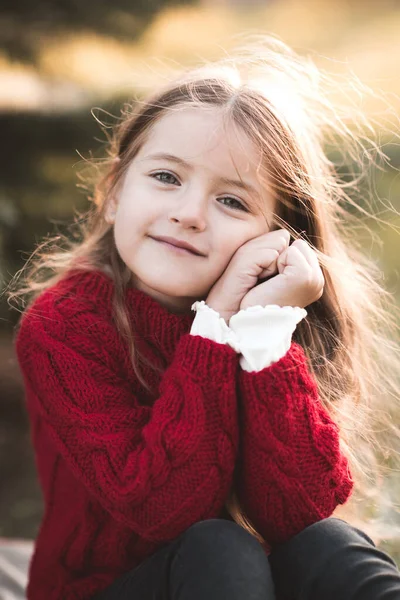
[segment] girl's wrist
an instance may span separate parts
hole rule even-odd
[[[211,298],[207,298],[205,301],[208,307],[212,308],[214,310],[219,314],[220,318],[224,319],[227,324],[229,324],[229,321],[231,317],[239,311],[239,307],[238,306],[237,310],[232,310],[234,309],[228,310],[224,309],[222,305],[216,301]]]

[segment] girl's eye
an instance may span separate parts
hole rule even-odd
[[[163,183],[172,183],[177,182],[179,183],[175,176],[168,172],[164,171],[160,171],[152,174],[149,176]],[[171,179],[173,180],[175,181],[171,181]]]
[[[234,210],[241,210],[247,212],[248,212],[247,208],[238,200],[236,198],[230,197],[222,197],[224,198],[220,198],[220,200],[230,200],[237,204],[236,205],[236,206],[231,205],[232,208],[234,208]]]
[[[179,183],[179,182],[175,176],[170,173],[166,171],[160,171],[149,175],[153,178],[163,183],[176,185],[174,184]],[[240,210],[248,212],[248,210],[240,201],[235,198],[231,197],[224,197],[219,200],[229,200],[236,204],[236,206],[232,205],[231,206],[227,205],[235,210]]]

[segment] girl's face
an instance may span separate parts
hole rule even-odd
[[[210,289],[223,273],[237,249],[251,239],[269,231],[275,203],[270,192],[258,180],[256,171],[260,154],[244,133],[235,127],[228,132],[222,126],[221,114],[219,108],[204,110],[193,107],[185,107],[167,113],[155,123],[147,139],[130,165],[114,203],[110,208],[116,209],[114,233],[116,246],[122,259],[132,272],[135,287],[149,294],[172,312],[181,313],[190,311],[191,304],[197,300],[205,299]],[[166,236],[187,242],[196,248],[203,256],[177,250],[153,237]]]

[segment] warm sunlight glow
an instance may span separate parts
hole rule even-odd
[[[397,75],[400,69],[400,13],[396,11],[356,15],[346,2],[315,3],[309,0],[299,3],[295,0],[282,0],[245,8],[238,4],[204,2],[198,6],[170,8],[160,12],[140,40],[134,43],[123,43],[110,37],[87,33],[55,37],[52,41],[47,39],[39,50],[39,58],[36,70],[0,59],[0,107],[8,110],[29,109],[66,110],[70,107],[83,107],[119,94],[127,97],[136,92],[143,93],[152,88],[162,77],[169,78],[181,64],[192,64],[198,60],[219,58],[235,46],[244,30],[253,33],[274,33],[301,53],[311,53],[315,62],[333,72],[343,73],[349,68],[364,82],[372,88],[388,93],[395,108],[400,106],[400,80]],[[372,99],[364,110],[376,110]]]

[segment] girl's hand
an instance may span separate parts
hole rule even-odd
[[[226,321],[240,310],[241,304],[247,293],[256,286],[259,280],[272,275],[277,272],[277,259],[288,247],[290,240],[290,233],[286,230],[282,229],[264,234],[250,240],[241,246],[234,254],[224,272],[211,289],[206,300],[207,305],[217,311]]]
[[[315,252],[305,240],[296,240],[280,254],[273,266],[278,274],[267,281],[257,285],[245,295],[240,305],[240,309],[245,309],[251,306],[259,305],[264,306],[271,304],[282,306],[296,306],[304,308],[322,297],[325,281]]]

